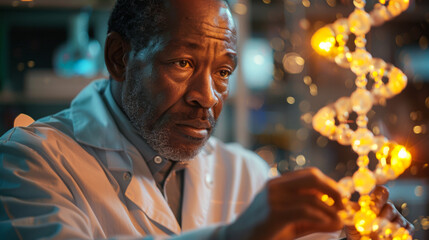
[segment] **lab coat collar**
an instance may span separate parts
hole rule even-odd
[[[103,98],[104,91],[110,86],[108,80],[100,80],[92,83],[81,91],[71,104],[71,114],[74,133],[77,141],[83,144],[112,152],[110,154],[106,154],[106,158],[103,162],[108,169],[116,171],[129,171],[132,175],[130,181],[125,190],[125,195],[130,200],[135,203],[137,207],[141,209],[147,217],[168,229],[173,233],[180,234],[180,227],[168,205],[161,193],[157,188],[154,180],[144,160],[139,163],[143,166],[138,167],[140,177],[135,177],[135,173],[132,159],[136,159],[143,160],[140,153],[122,134],[116,124]],[[146,190],[142,195],[142,189]]]
[[[124,149],[123,141],[117,137],[123,138],[103,100],[102,95],[105,90],[109,85],[109,80],[98,80],[91,83],[80,92],[71,103],[71,119],[72,117],[74,135],[77,141],[87,145],[106,150],[119,151]],[[91,132],[87,130],[91,128]]]

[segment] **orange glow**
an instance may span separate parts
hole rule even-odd
[[[316,31],[311,40],[311,44],[314,50],[319,54],[323,56],[330,56],[334,48],[336,41],[334,32],[328,27],[323,27]]]
[[[335,201],[330,197],[326,194],[324,194],[324,196],[323,194],[321,198],[322,202],[323,202],[329,206],[333,206],[335,203]]]
[[[325,51],[325,52],[329,52],[331,49],[333,45],[331,42],[321,42],[319,45],[319,49]]]
[[[399,145],[395,143],[386,143],[376,154],[376,156],[382,166],[385,166],[394,171],[395,175],[398,176],[401,174],[410,166],[411,162],[411,153],[403,146]],[[390,164],[388,163],[388,159],[390,159]]]
[[[365,235],[371,233],[372,229],[372,224],[376,218],[376,214],[371,210],[369,209],[362,209],[356,213],[354,217],[354,221],[356,230],[362,234]]]

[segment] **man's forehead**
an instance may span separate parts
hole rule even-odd
[[[186,26],[190,28],[192,27],[204,30],[208,30],[220,33],[224,31],[235,32],[235,28],[232,16],[226,3],[221,0],[169,0],[167,5],[169,25],[173,28],[178,28]]]

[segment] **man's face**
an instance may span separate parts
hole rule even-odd
[[[236,67],[236,36],[231,15],[224,2],[215,0],[206,1],[196,0],[174,0],[169,2],[168,10],[168,29],[162,36],[156,36],[147,47],[138,51],[131,51],[127,67],[126,78],[121,96],[124,110],[133,125],[152,148],[164,157],[175,160],[188,160],[195,156],[208,139],[212,132],[223,106],[223,102],[228,94],[228,83],[230,75]]]

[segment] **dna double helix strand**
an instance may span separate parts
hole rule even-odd
[[[333,61],[341,67],[348,68],[356,75],[355,85],[357,89],[348,97],[342,97],[334,103],[320,109],[313,117],[312,122],[313,128],[322,135],[343,145],[350,145],[358,155],[357,161],[358,169],[351,177],[344,177],[338,183],[345,207],[339,214],[345,224],[354,225],[360,234],[362,240],[368,239],[375,234],[381,239],[407,240],[412,238],[406,229],[386,219],[378,217],[375,211],[374,204],[369,194],[377,184],[383,184],[396,178],[406,170],[411,164],[411,155],[405,147],[387,139],[383,136],[376,136],[367,127],[368,122],[367,113],[376,104],[384,105],[387,99],[399,94],[407,85],[407,77],[401,70],[379,58],[374,58],[366,49],[366,40],[365,36],[370,30],[372,26],[377,26],[399,15],[409,7],[409,0],[379,0],[369,14],[364,8],[366,4],[365,0],[354,0],[355,10],[346,18],[337,19],[334,23],[325,26],[316,31],[311,40],[311,45],[317,53]],[[371,151],[375,153],[378,163],[374,170],[368,169],[369,159],[367,154]],[[359,210],[353,209],[350,197],[356,190],[359,194]],[[349,117],[353,111],[357,114],[356,122],[357,130],[351,129],[348,123],[351,121]],[[352,53],[348,48],[347,43],[351,34],[355,35],[355,49]],[[325,195],[321,199],[327,204],[332,204],[333,200]],[[367,84],[369,80],[373,81],[372,84]]]

